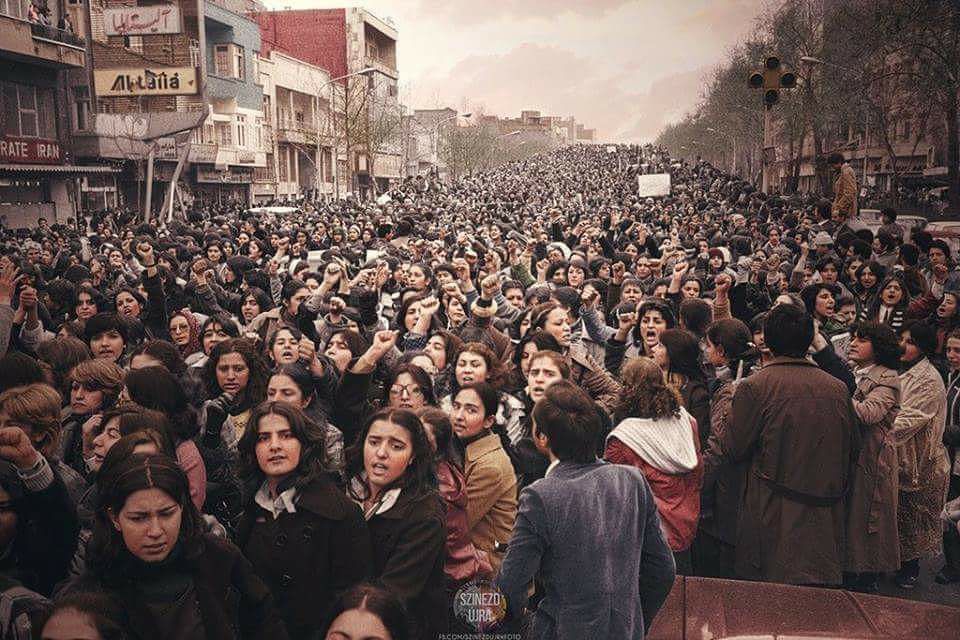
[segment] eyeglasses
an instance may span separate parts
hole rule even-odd
[[[175,325],[170,327],[170,333],[189,333],[190,330],[189,325]]]
[[[419,397],[423,395],[423,392],[419,386],[415,385],[402,385],[396,384],[390,387],[389,392],[391,396],[398,397],[402,396],[405,393],[411,397]]]

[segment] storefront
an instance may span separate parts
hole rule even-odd
[[[59,141],[45,138],[30,138],[5,135],[0,137],[0,215],[4,216],[8,227],[34,227],[40,218],[46,218],[50,222],[63,222],[76,217],[76,212],[83,207],[83,192],[81,188],[85,178],[94,177],[101,185],[111,184],[116,170],[109,166],[84,166],[63,164],[64,157]]]
[[[209,165],[197,165],[196,170],[196,183],[192,191],[196,199],[196,203],[203,206],[237,204],[245,207],[251,204],[251,185],[253,181],[253,168],[232,166],[226,169],[218,169]]]

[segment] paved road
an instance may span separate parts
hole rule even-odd
[[[911,590],[904,590],[897,587],[891,574],[880,582],[880,594],[888,596],[960,607],[960,582],[949,585],[936,584],[933,578],[942,566],[943,560],[942,556],[934,559],[926,560],[921,562],[920,582],[917,587]]]

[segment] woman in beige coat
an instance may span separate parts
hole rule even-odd
[[[945,449],[942,443],[946,413],[946,393],[942,378],[927,358],[936,351],[936,329],[927,323],[915,323],[907,326],[901,333],[902,360],[901,389],[901,408],[894,422],[893,433],[899,461],[899,499],[897,519],[899,532],[901,565],[896,578],[898,586],[905,589],[913,589],[918,582],[920,558],[935,554],[941,546],[941,525],[939,516],[946,497],[949,468]]]
[[[900,383],[897,372],[902,351],[896,333],[888,326],[868,321],[857,326],[850,345],[849,358],[856,367],[857,387],[852,399],[861,427],[861,445],[847,500],[847,528],[844,561],[844,583],[848,589],[877,593],[879,573],[895,571],[900,565],[897,519],[898,488],[897,455],[892,436],[892,430],[900,402]]]

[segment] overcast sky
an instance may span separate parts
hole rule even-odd
[[[360,4],[382,18],[391,18],[399,31],[398,54],[402,99],[414,109],[444,106],[505,116],[518,115],[521,109],[538,109],[546,115],[574,116],[581,122],[599,129],[600,140],[645,141],[654,138],[664,123],[675,120],[698,101],[704,76],[752,29],[754,19],[767,0],[416,0],[370,0]],[[342,2],[319,0],[266,0],[271,9],[345,6]]]

